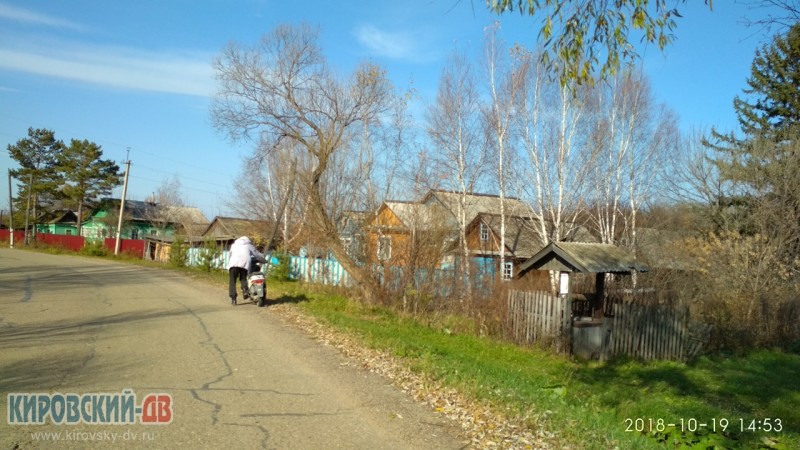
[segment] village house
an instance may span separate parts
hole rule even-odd
[[[36,223],[36,232],[39,233],[61,235],[77,235],[77,216],[72,210],[62,210],[55,213],[41,223]]]
[[[475,218],[468,226],[466,232],[466,240],[471,258],[481,269],[483,273],[499,274],[502,280],[511,280],[515,278],[519,265],[529,259],[546,245],[549,240],[543,237],[541,222],[537,219],[526,216],[517,216],[513,215],[505,217],[505,233],[503,257],[503,268],[500,267],[501,245],[501,222],[500,214],[480,213]],[[562,241],[571,242],[596,242],[596,238],[583,226],[572,223],[562,223],[560,235]],[[549,223],[546,229],[551,230],[555,227]],[[457,252],[458,248],[452,251]]]
[[[459,214],[463,213],[468,223],[465,234],[472,270],[482,276],[488,275],[506,280],[512,280],[516,274],[516,267],[539,251],[548,241],[541,236],[541,223],[530,216],[531,211],[528,205],[516,198],[504,198],[503,212],[505,216],[505,243],[503,268],[500,267],[501,243],[501,212],[500,197],[495,195],[470,193],[465,196],[449,191],[431,190],[418,202],[387,201],[382,204],[367,227],[367,255],[369,260],[376,264],[392,267],[409,267],[452,268],[463,255],[459,242]],[[562,240],[570,241],[593,242],[597,241],[585,227],[570,223],[561,223]],[[553,228],[552,223],[547,229]]]
[[[142,239],[147,236],[172,236],[178,234],[185,234],[198,224],[207,224],[208,221],[199,209],[194,207],[162,206],[152,202],[126,200],[121,233],[121,237],[125,239]],[[88,239],[100,239],[115,236],[119,219],[120,199],[102,199],[93,209],[89,216],[82,224],[81,234]]]
[[[251,238],[255,244],[263,247],[266,246],[274,224],[269,221],[217,216],[210,223],[198,224],[192,228],[190,234],[172,235],[151,235],[144,238],[147,242],[146,258],[163,262],[168,261],[171,249],[177,236],[183,240],[188,247],[202,247],[209,243],[217,249],[223,251],[227,250],[238,237],[247,236]]]

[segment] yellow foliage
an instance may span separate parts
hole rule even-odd
[[[800,308],[800,286],[797,279],[800,267],[800,259],[789,261],[782,260],[780,250],[764,235],[746,236],[733,232],[711,234],[703,239],[688,239],[682,242],[680,250],[690,257],[697,271],[687,276],[694,281],[693,310],[704,320],[715,326],[719,346],[739,348],[751,345],[759,346],[780,344],[792,339],[798,339],[797,315]]]

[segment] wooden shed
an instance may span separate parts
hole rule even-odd
[[[650,270],[647,266],[636,259],[634,255],[624,249],[610,244],[563,242],[552,242],[519,266],[518,278],[525,278],[531,271],[542,270],[559,272],[559,294],[569,294],[569,273],[590,273],[595,274],[595,292],[590,301],[592,317],[601,318],[603,313],[606,273],[630,275],[634,272],[644,272]]]

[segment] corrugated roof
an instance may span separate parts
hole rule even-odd
[[[563,242],[550,243],[535,255],[521,265],[519,269],[521,274],[529,270],[544,267],[550,262],[556,260],[559,264],[569,268],[573,271],[584,273],[628,273],[634,270],[642,272],[650,270],[646,265],[636,260],[633,254],[624,249],[610,244]]]
[[[465,197],[465,208],[467,223],[471,222],[480,213],[500,214],[500,197],[496,195],[484,194],[467,193]],[[458,192],[454,192],[437,190],[431,190],[422,201],[423,204],[430,204],[432,200],[436,201],[447,209],[452,215],[453,219],[457,220],[460,200],[463,194]],[[513,197],[505,197],[504,202],[505,216],[525,216],[529,214],[530,209],[525,203],[518,199]]]
[[[223,238],[237,238],[244,235],[252,237],[259,236],[264,238],[268,238],[267,234],[271,231],[272,223],[267,221],[238,218],[222,217],[218,216],[211,222],[203,233],[203,237],[209,237],[218,239]]]
[[[517,258],[529,258],[544,246],[544,242],[541,238],[539,231],[535,228],[535,223],[528,217],[511,216],[506,218],[505,229],[505,245],[510,253]],[[500,215],[490,214],[480,214],[479,221],[490,227],[495,235],[500,236]]]
[[[530,258],[545,246],[546,241],[541,236],[539,220],[526,216],[506,216],[505,242],[508,248],[517,258]],[[572,223],[561,223],[563,240],[570,242],[584,242],[589,243],[596,242],[596,238],[583,226]],[[490,227],[496,236],[500,236],[500,214],[481,213],[476,219]],[[551,224],[548,228],[552,228]]]
[[[428,229],[436,224],[432,220],[432,211],[430,207],[419,203],[398,201],[387,201],[385,204],[403,224],[407,228],[421,230]]]
[[[596,273],[607,272],[630,272],[631,270],[644,271],[649,270],[647,266],[637,261],[634,255],[625,249],[609,244],[568,242],[559,242],[556,245],[569,254],[580,264],[584,267],[586,272]]]

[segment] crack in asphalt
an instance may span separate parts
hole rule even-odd
[[[224,379],[233,375],[233,370],[226,356],[226,352],[221,349],[212,336],[203,320],[188,306],[173,298],[168,298],[168,301],[179,305],[185,309],[195,319],[206,338],[198,343],[211,348],[218,356],[223,363],[227,372],[210,381],[206,382],[198,389],[189,389],[193,399],[209,405],[213,408],[211,413],[212,425],[216,425],[219,420],[219,414],[222,409],[222,405],[216,402],[202,398],[200,395],[203,392],[210,392],[224,389],[221,389],[211,388],[211,385],[222,382]],[[270,436],[269,431],[260,425],[235,424],[235,425],[255,428],[262,432],[261,447],[266,449]],[[225,389],[238,392],[244,392],[247,390],[237,389]]]
[[[270,437],[270,432],[262,425],[254,425],[231,423],[226,423],[223,425],[235,426],[249,428],[256,428],[261,432],[264,437],[261,441],[261,449],[268,449],[268,444]]]

